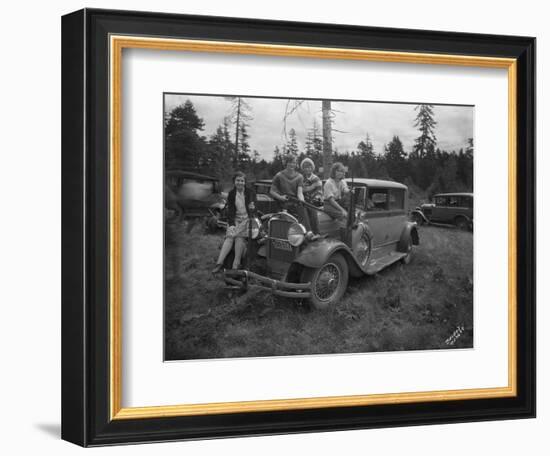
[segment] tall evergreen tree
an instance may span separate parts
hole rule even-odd
[[[473,138],[468,138],[468,145],[465,151],[461,149],[459,152],[457,160],[457,172],[458,180],[463,184],[464,188],[468,191],[473,191],[473,159],[474,149]]]
[[[208,168],[213,175],[224,181],[228,180],[233,173],[233,153],[234,147],[231,141],[230,134],[227,121],[225,121],[223,126],[219,126],[216,131],[216,133],[211,136],[209,141]]]
[[[393,179],[399,182],[403,182],[408,174],[406,157],[406,153],[404,151],[402,142],[398,136],[394,135],[391,141],[385,146],[384,153],[384,160],[388,174]]]
[[[204,123],[203,119],[199,117],[191,101],[187,100],[184,104],[178,106],[171,110],[165,118],[165,152],[166,168],[183,168],[191,170],[200,171],[203,155],[206,145],[205,140],[198,133],[204,129]]]
[[[415,107],[415,111],[417,111],[417,115],[415,119],[414,126],[419,128],[420,134],[416,139],[413,148],[413,157],[418,158],[424,158],[429,151],[435,149],[436,143],[436,137],[434,131],[434,129],[437,123],[434,118],[433,105],[427,104],[422,104]]]
[[[361,177],[372,177],[376,176],[377,168],[378,168],[377,159],[375,154],[374,149],[370,135],[367,132],[365,139],[359,142],[357,146],[357,157],[358,155],[357,165],[359,169],[357,171]]]
[[[374,149],[371,138],[368,132],[367,133],[365,139],[365,140],[359,142],[357,146],[358,151],[360,156],[366,158],[374,158]]]
[[[286,145],[286,151],[285,149],[286,154],[289,154],[295,156],[293,157],[298,157],[299,149],[297,139],[296,131],[292,128],[289,132],[289,138]]]
[[[314,118],[312,128],[309,129],[307,134],[305,146],[305,152],[306,156],[312,159],[317,166],[321,166],[322,162],[323,146],[323,141],[320,129],[318,123]]]
[[[243,122],[240,127],[240,141],[238,149],[239,151],[239,163],[247,163],[251,160],[250,151],[250,146],[248,142],[249,136],[246,125]]]
[[[283,168],[283,154],[278,146],[275,146],[273,154],[273,159],[271,163],[270,173],[272,177],[273,176]]]

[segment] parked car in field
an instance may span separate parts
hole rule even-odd
[[[433,199],[433,203],[423,204],[411,212],[411,220],[415,222],[419,225],[426,223],[431,223],[452,224],[459,228],[464,230],[473,228],[473,193],[442,193],[434,195]]]
[[[225,196],[220,190],[219,181],[217,178],[193,172],[178,170],[167,170],[165,173],[165,208],[174,213],[169,219],[169,221],[181,221],[185,218],[193,218],[210,217],[214,213],[220,211],[225,205]]]
[[[348,179],[348,184],[353,190],[348,212],[351,216],[344,240],[338,222],[325,213],[322,207],[318,208],[318,214],[321,239],[307,241],[305,227],[292,215],[285,211],[278,212],[270,216],[265,224],[265,234],[260,229],[254,245],[255,254],[265,259],[263,273],[255,272],[250,265],[240,270],[225,270],[225,281],[233,287],[246,290],[248,286],[256,285],[270,290],[276,295],[292,298],[308,298],[315,308],[326,308],[336,303],[345,293],[349,276],[357,277],[371,275],[400,260],[407,265],[411,261],[414,245],[420,244],[416,224],[408,220],[408,190],[406,186],[395,182],[370,179],[356,179],[352,182]]]

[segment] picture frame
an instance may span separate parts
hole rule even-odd
[[[535,417],[535,38],[244,19],[88,9],[65,15],[62,22],[62,439],[83,446],[324,431]],[[509,223],[508,228],[508,387],[304,398],[125,408],[121,405],[122,374],[122,228],[121,95],[122,91],[121,58],[123,49],[139,49],[272,56],[334,60],[367,60],[383,62],[498,68],[507,69],[509,105],[508,120]]]

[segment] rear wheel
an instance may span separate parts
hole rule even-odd
[[[408,264],[412,261],[413,253],[413,249],[412,238],[409,236],[406,255],[401,259],[402,263],[407,265]]]
[[[370,258],[372,247],[371,239],[367,232],[364,231],[354,247],[354,254],[355,258],[360,265],[363,269],[367,267]]]
[[[459,229],[462,230],[468,230],[469,226],[468,220],[464,217],[456,217],[454,221],[455,226]]]
[[[344,294],[347,287],[349,272],[348,264],[343,256],[337,253],[331,256],[328,261],[318,268],[304,268],[302,272],[302,282],[311,282],[311,296],[310,301],[314,308],[319,309],[326,309],[338,302]]]

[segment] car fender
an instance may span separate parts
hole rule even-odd
[[[351,254],[349,247],[340,240],[332,238],[325,238],[310,243],[304,247],[295,259],[295,262],[304,266],[313,268],[317,268],[321,266],[329,259],[331,255],[339,251],[345,251]]]
[[[467,223],[472,223],[473,221],[472,217],[471,219],[467,214],[458,214],[453,218],[456,219],[460,217],[464,218],[469,222]]]
[[[311,243],[306,246],[295,259],[294,262],[303,266],[311,268],[318,268],[325,264],[332,255],[336,253],[341,253],[347,261],[350,268],[350,275],[358,277],[365,273],[365,272],[357,262],[350,248],[343,242],[337,239],[331,238],[325,238]],[[365,231],[369,232],[368,226],[361,224],[361,232]]]
[[[400,252],[406,252],[408,249],[410,239],[413,245],[419,245],[419,237],[417,228],[416,223],[412,222],[407,222],[401,234],[397,249]]]
[[[411,211],[411,215],[413,214],[417,214],[423,219],[425,223],[430,223],[430,221],[426,216],[421,209],[417,207],[416,209]]]

